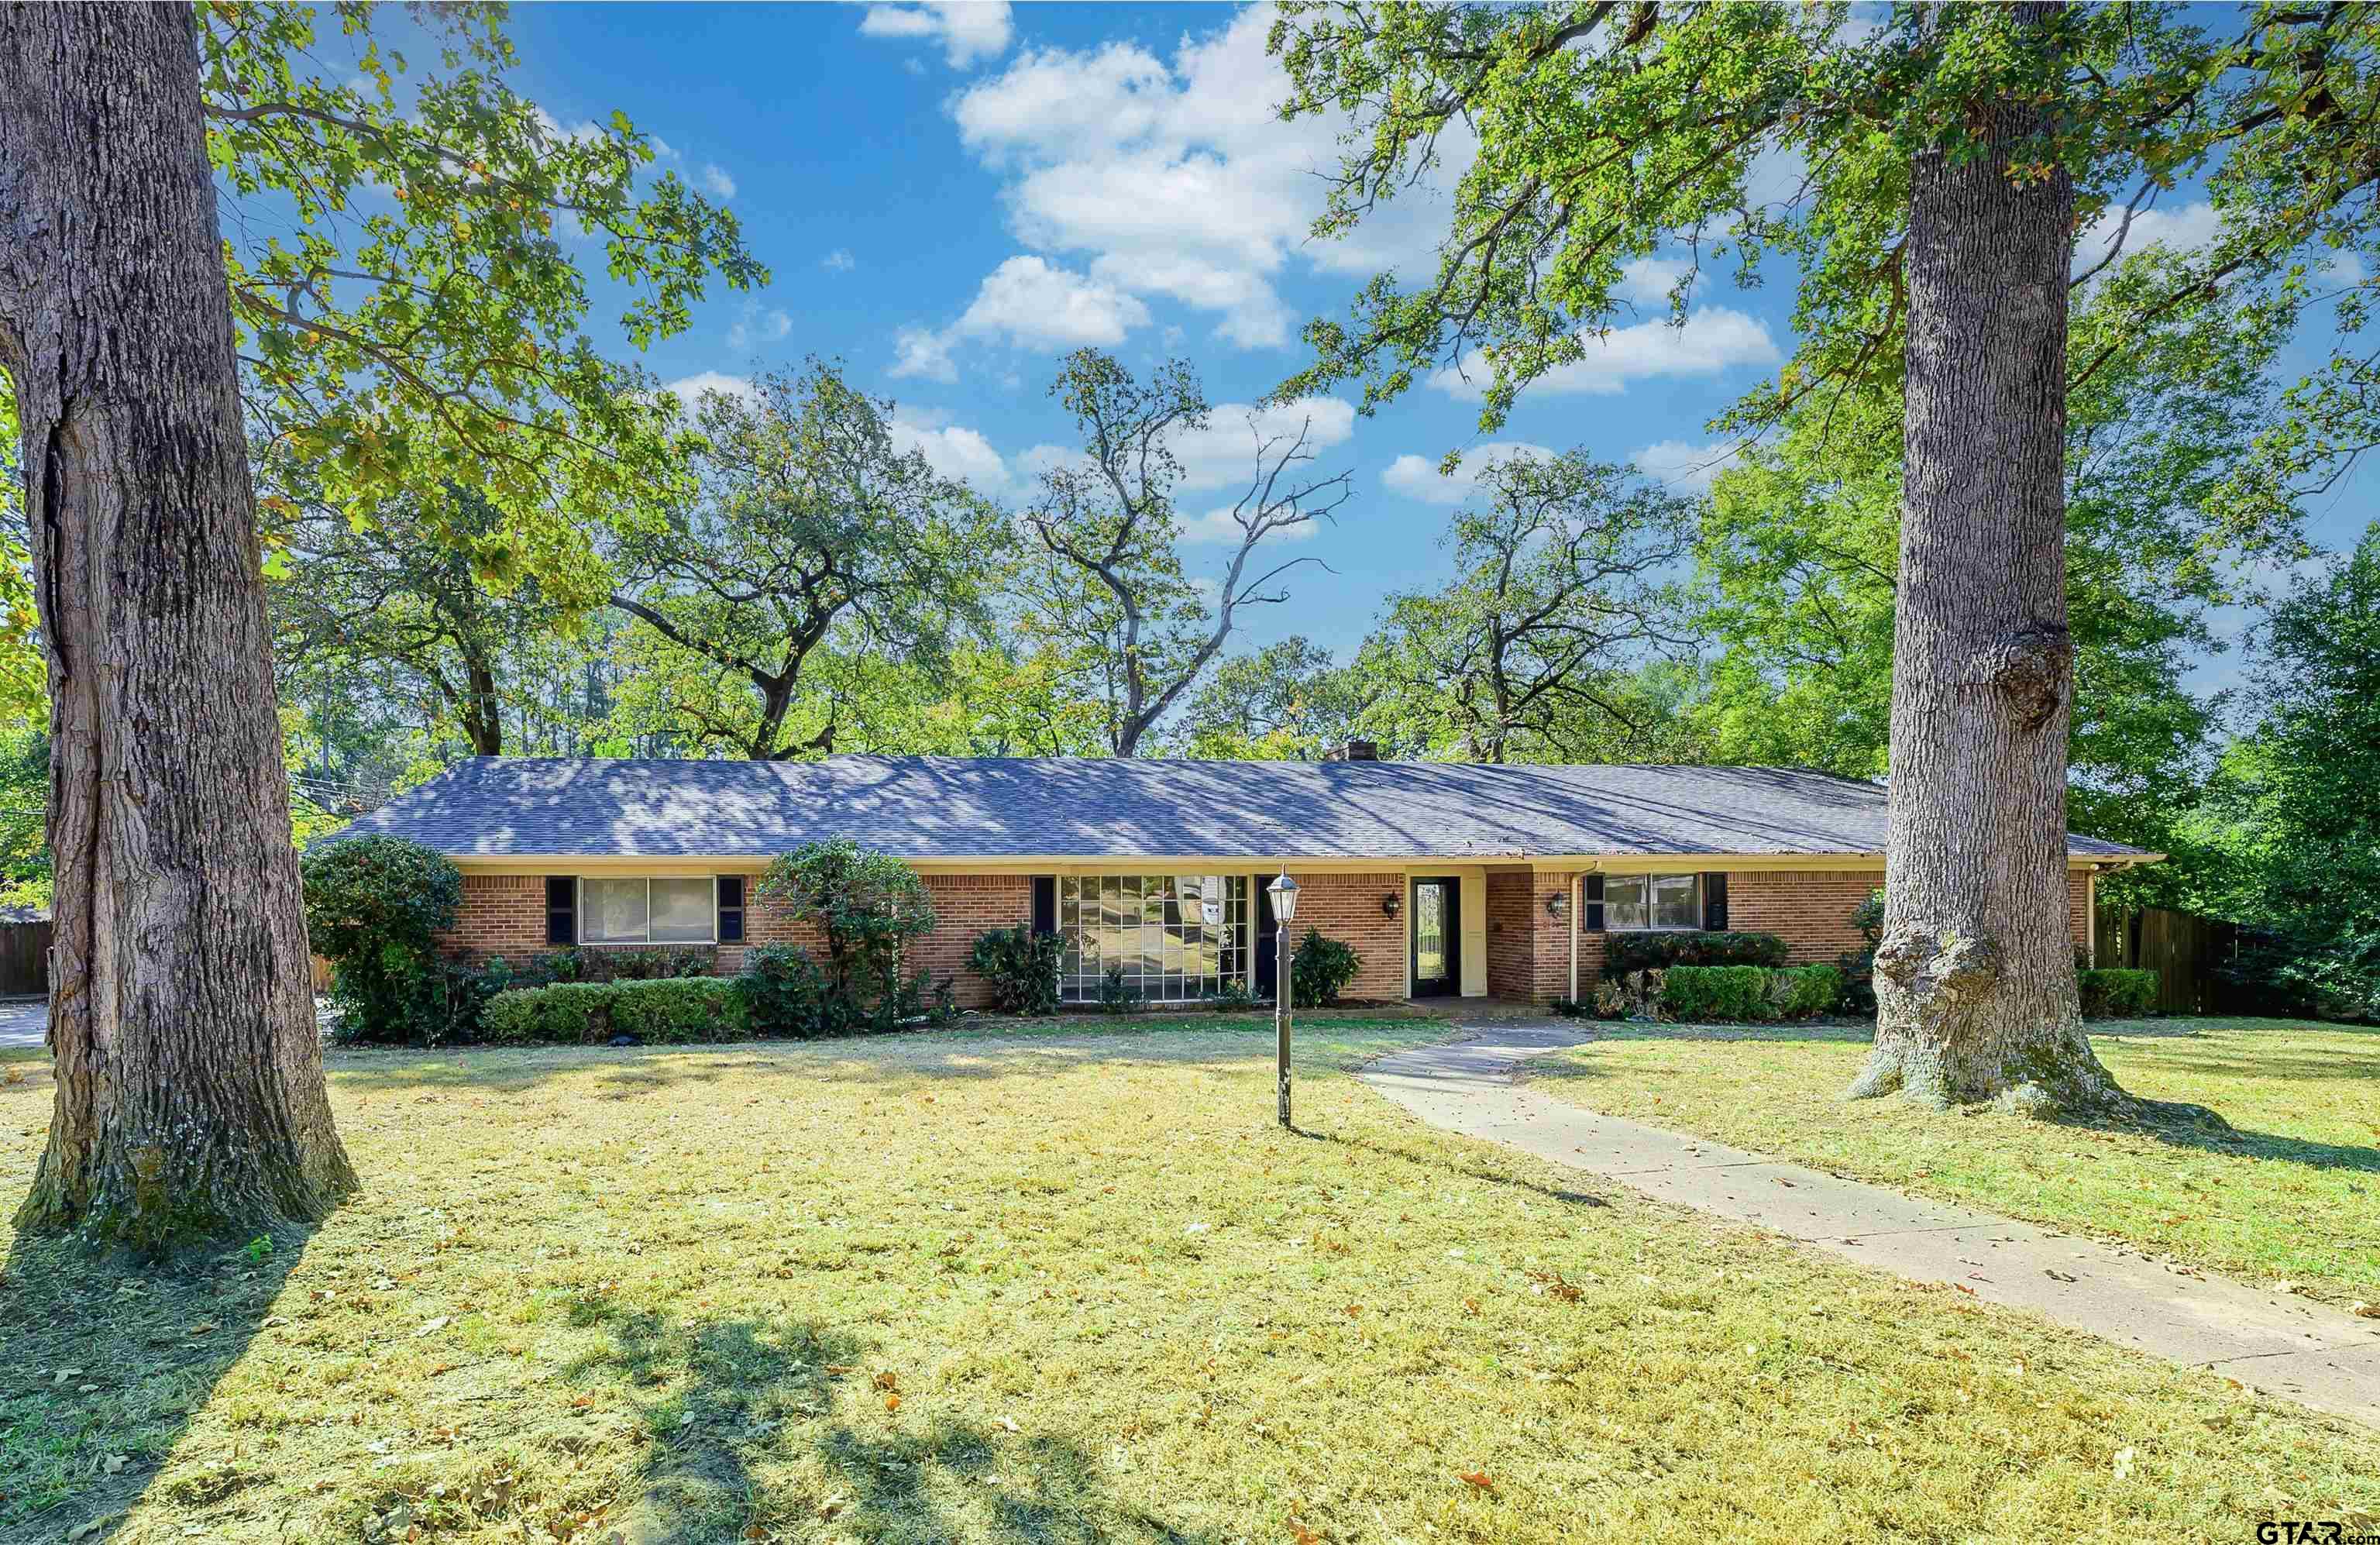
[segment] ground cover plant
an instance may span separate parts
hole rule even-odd
[[[2265,1517],[2352,1517],[2379,1512],[2380,1438],[2109,1345],[1670,1210],[1492,1146],[1431,1134],[1343,1075],[1359,1059],[1446,1033],[1426,1019],[1316,1018],[1299,1031],[1300,1132],[1272,1125],[1271,1038],[1263,1021],[1151,1016],[787,1045],[334,1052],[332,1095],[368,1188],[315,1233],[232,1250],[188,1270],[122,1272],[46,1241],[14,1240],[6,1261],[10,1355],[0,1373],[0,1538],[57,1539],[96,1517],[115,1540],[1413,1540],[2243,1538]],[[0,1092],[0,1186],[23,1186],[49,1091],[40,1073]]]
[[[1529,1075],[1545,1091],[1599,1111],[1706,1136],[1780,1158],[2155,1251],[2175,1261],[2336,1303],[2380,1306],[2380,1113],[2370,1092],[2380,1084],[2380,1028],[2276,1020],[2172,1018],[2094,1024],[2094,1048],[2127,1088],[2153,1099],[2210,1104],[2228,1117],[2231,1131],[2038,1121],[1989,1110],[1963,1111],[1955,1121],[1891,1101],[1848,1105],[1840,1099],[1866,1055],[1869,1031],[1838,1027],[1597,1026],[1593,1044],[1532,1064]]]

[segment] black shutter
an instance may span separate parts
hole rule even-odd
[[[1600,873],[1591,873],[1584,876],[1583,890],[1585,900],[1584,927],[1586,931],[1600,933],[1606,931],[1604,895],[1605,892],[1605,876]]]
[[[577,942],[576,906],[577,892],[575,876],[548,876],[545,880],[547,922],[546,940],[549,944],[574,945]]]
[[[1055,877],[1040,876],[1032,879],[1031,927],[1035,935],[1053,933],[1057,931],[1057,888]]]
[[[718,901],[717,939],[722,943],[741,943],[746,939],[746,877],[739,875],[722,875],[716,880]]]
[[[1702,874],[1704,929],[1711,931],[1726,931],[1729,927],[1727,891],[1727,876],[1725,872],[1712,871]]]

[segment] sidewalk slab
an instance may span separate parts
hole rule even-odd
[[[2212,1369],[2244,1384],[2319,1410],[2380,1425],[2380,1324],[2325,1306],[2209,1274],[2180,1271],[2138,1252],[1949,1203],[1934,1201],[1548,1099],[1514,1080],[1524,1059],[1588,1042],[1574,1028],[1495,1024],[1469,1041],[1416,1049],[1380,1059],[1358,1077],[1430,1125],[1500,1142],[1555,1163],[1620,1182],[1651,1198],[1779,1233],[1807,1247],[1912,1281],[1954,1285],[1985,1301],[2034,1311],[2056,1322],[2190,1366]]]

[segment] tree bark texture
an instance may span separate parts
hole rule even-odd
[[[55,885],[51,1039],[57,1086],[48,1145],[17,1223],[27,1230],[73,1231],[156,1252],[178,1241],[318,1219],[357,1186],[326,1101],[280,736],[232,329],[204,133],[193,17],[188,5],[0,6],[0,353],[21,414],[27,519],[53,696],[50,820]]]
[[[2034,1112],[2105,1109],[2125,1102],[2082,1031],[2068,919],[2066,776],[2073,668],[2065,586],[2064,447],[2069,277],[2075,194],[2067,174],[2012,179],[2010,162],[2054,106],[2002,101],[1976,109],[1988,153],[1959,160],[1936,152],[1915,162],[1902,262],[1907,298],[1904,487],[1891,719],[1890,813],[1885,926],[1876,963],[1879,1014],[1875,1052],[1849,1093],[1853,1099],[1899,1091],[1937,1106],[1994,1100]],[[2022,6],[2035,24],[2055,6]]]

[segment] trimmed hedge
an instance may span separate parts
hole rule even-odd
[[[1661,977],[1656,1007],[1663,1018],[1680,1021],[1718,1022],[1761,1022],[1805,1017],[1833,1010],[1843,991],[1843,974],[1837,967],[1823,965],[1779,968],[1745,965],[1670,967]]]
[[[1708,967],[1743,966],[1777,968],[1786,967],[1789,948],[1779,936],[1767,932],[1682,931],[1629,931],[1611,932],[1604,936],[1604,973],[1616,977],[1647,969],[1666,969],[1675,967]]]
[[[2085,968],[2077,972],[2082,1014],[2084,1018],[2131,1017],[2147,1014],[2155,1003],[2159,981],[2157,971],[2142,968]]]
[[[745,1004],[732,982],[716,978],[677,978],[595,983],[562,983],[500,993],[481,1010],[480,1027],[490,1040],[504,1043],[548,1042],[590,1044],[628,1033],[652,1044],[745,1039],[750,1032]]]

